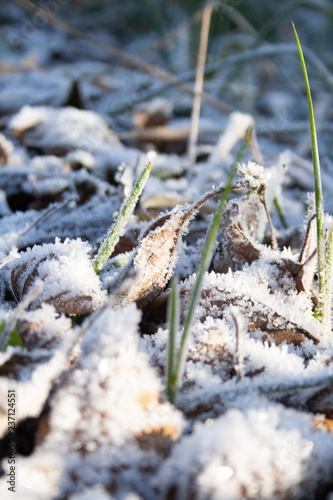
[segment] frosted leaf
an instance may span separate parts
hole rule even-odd
[[[105,122],[94,112],[69,107],[56,109],[49,107],[36,107],[24,106],[10,121],[9,126],[14,136],[18,137],[23,144],[29,147],[37,148],[41,149],[45,152],[59,155],[63,155],[74,149],[82,149],[88,151],[97,151],[102,145],[111,144],[117,147],[121,147],[120,143],[116,137],[108,128]]]
[[[8,348],[6,353],[0,355],[0,435],[2,436],[8,429],[7,406],[7,395],[9,389],[15,389],[19,395],[17,399],[16,418],[16,424],[28,417],[38,417],[43,407],[51,389],[55,381],[66,367],[67,360],[65,356],[60,350],[52,351],[44,349],[36,349],[29,353],[17,348]],[[65,318],[61,318],[60,322],[60,326],[66,324],[68,330],[71,322]],[[55,330],[59,321],[53,316],[52,320],[55,324],[54,329]]]
[[[212,258],[212,270],[222,273],[228,272],[228,269],[237,270],[242,268],[246,263],[250,264],[254,261],[259,259],[263,247],[259,243],[255,241],[255,237],[265,216],[264,212],[264,208],[257,195],[253,193],[249,197],[243,197],[239,199],[229,201],[227,205],[221,220],[219,240]]]
[[[198,312],[199,317],[204,318],[208,315],[218,318],[222,318],[228,313],[230,306],[237,306],[241,314],[246,321],[248,331],[253,332],[260,330],[263,334],[263,339],[268,339],[278,344],[284,341],[291,342],[297,345],[306,339],[311,339],[317,344],[318,340],[320,323],[312,317],[312,301],[305,295],[290,294],[286,296],[284,291],[280,292],[276,290],[273,294],[269,287],[268,279],[261,281],[264,277],[256,274],[257,267],[253,266],[252,272],[248,271],[216,275],[212,273],[205,276]],[[186,310],[193,282],[193,278],[181,285],[181,296],[183,300],[182,310]]]
[[[18,318],[17,325],[19,333],[23,346],[29,350],[38,348],[53,349],[59,345],[68,331],[71,324],[64,316],[60,317],[52,305],[46,304],[42,304],[41,308],[34,311],[29,311],[25,312]]]
[[[50,500],[55,499],[59,491],[59,483],[61,480],[64,458],[59,454],[52,452],[36,453],[29,457],[24,457],[17,455],[15,460],[16,472],[20,479],[16,478],[16,486],[15,493],[18,498],[23,498],[26,500]],[[8,476],[0,478],[0,487],[2,491],[1,496],[2,500],[9,500],[13,497],[13,492],[9,490],[6,481]],[[7,473],[8,464],[6,464],[5,469]],[[18,475],[17,471],[20,471]]]
[[[186,205],[177,207],[169,213],[161,216],[148,225],[141,236],[140,243],[134,257],[134,267],[140,275],[123,299],[123,304],[132,301],[136,301],[139,307],[143,307],[159,294],[171,277],[176,262],[180,238],[187,229],[188,224],[204,203],[221,192],[224,188],[217,188],[203,196],[200,200],[190,205]]]
[[[84,243],[80,240],[67,240],[63,244],[58,240],[53,244],[37,245],[23,253],[21,257],[8,265],[11,273],[10,281],[13,293],[18,301],[24,297],[38,278],[44,282],[44,288],[34,303],[35,307],[45,302],[53,305],[58,312],[69,314],[83,314],[102,306],[105,300],[105,292],[101,292],[101,283],[95,273],[88,253],[90,248],[88,244]]]

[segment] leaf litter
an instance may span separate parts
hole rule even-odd
[[[323,338],[321,324],[313,315],[318,295],[313,200],[305,192],[313,189],[304,152],[295,146],[297,132],[282,143],[273,127],[266,143],[261,132],[274,103],[272,95],[263,88],[266,118],[239,111],[217,118],[213,110],[200,120],[197,162],[189,166],[184,139],[173,141],[179,131],[189,130],[189,119],[176,117],[177,96],[141,103],[140,108],[124,114],[125,130],[118,134],[119,124],[109,113],[123,102],[122,85],[130,89],[132,76],[144,83],[144,74],[116,67],[113,73],[97,51],[91,48],[95,63],[88,68],[75,60],[70,68],[59,65],[43,75],[38,65],[26,75],[18,68],[13,75],[1,73],[2,90],[0,106],[3,129],[0,138],[0,234],[1,290],[0,324],[16,326],[22,345],[8,346],[0,355],[1,498],[9,498],[6,481],[7,390],[14,387],[17,392],[16,424],[29,440],[28,450],[17,444],[18,498],[121,499],[258,499],[321,498],[322,490],[329,494],[333,475],[333,439],[329,424],[333,417],[332,388],[333,365],[332,334]],[[251,123],[256,130],[223,215],[209,270],[204,277],[201,297],[195,315],[184,374],[176,407],[165,400],[168,330],[165,317],[171,277],[178,275],[181,317],[185,314],[208,226],[235,155],[235,147]],[[95,275],[93,263],[102,241],[146,162],[148,150],[153,171],[135,211],[101,274]],[[265,201],[272,220],[270,228],[259,188],[265,184]],[[281,206],[290,227],[285,228],[275,207]],[[328,192],[332,194],[329,169],[323,174]],[[53,33],[53,50],[65,43]],[[84,42],[76,44],[76,53],[82,55]],[[43,48],[44,63],[53,55]],[[73,104],[73,88],[81,97]],[[294,94],[285,92],[286,106]],[[207,82],[213,90],[218,77]],[[326,228],[331,225],[331,216],[326,215]],[[37,297],[28,298],[37,285]]]

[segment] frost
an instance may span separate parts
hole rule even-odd
[[[121,147],[119,142],[115,135],[110,131],[103,120],[96,114],[90,111],[80,110],[73,108],[53,109],[55,108],[24,106],[17,115],[12,118],[9,124],[11,130],[13,134],[21,139],[23,143],[31,147],[42,148],[47,151],[59,154],[63,154],[73,149],[83,149],[89,151],[94,151],[106,144]]]
[[[329,446],[324,435],[319,435],[311,428],[311,419],[300,415],[296,412],[271,405],[265,405],[245,411],[231,410],[215,420],[208,419],[205,424],[197,424],[191,436],[186,436],[175,446],[171,455],[163,464],[154,482],[159,487],[159,493],[166,496],[172,491],[175,499],[186,499],[189,491],[195,491],[199,499],[237,499],[241,498],[272,499],[290,498],[306,492],[309,499],[314,490],[313,479],[318,480],[318,467],[321,461],[328,463],[333,457],[333,438],[328,436]],[[327,477],[328,470],[323,469],[320,473],[323,478]]]
[[[210,160],[212,164],[217,164],[226,159],[228,155],[231,151],[233,147],[239,140],[245,136],[245,133],[248,128],[249,127],[254,125],[254,118],[250,115],[238,112],[233,112],[235,113],[231,113],[227,127],[216,146],[211,155]]]
[[[101,292],[101,283],[95,273],[88,253],[90,249],[89,245],[79,240],[72,240],[66,239],[63,244],[57,238],[54,244],[37,245],[20,255],[20,258],[8,264],[11,275],[10,279],[13,292],[18,301],[23,298],[37,279],[41,279],[44,284],[43,290],[36,300],[35,306],[45,302],[54,305],[57,311],[69,314],[78,314],[90,311],[102,306],[105,300],[105,292]]]
[[[103,485],[107,488],[111,486],[116,491],[115,498],[140,499],[143,492],[145,498],[152,491],[151,474],[156,470],[174,442],[178,440],[184,428],[184,421],[181,413],[168,403],[160,401],[161,384],[157,376],[148,365],[147,356],[138,350],[139,337],[137,331],[140,315],[133,304],[125,308],[114,311],[107,309],[97,315],[86,329],[81,346],[81,356],[76,366],[67,376],[51,401],[51,411],[48,421],[48,430],[45,440],[32,457],[20,461],[20,478],[26,477],[33,467],[35,472],[31,475],[29,486],[22,485],[23,491],[27,488],[39,498],[37,480],[41,471],[39,464],[43,463],[43,469],[48,471],[48,483],[44,498],[53,498],[55,485],[50,483],[51,477],[56,480],[58,489],[69,498],[71,493],[79,494],[89,490],[98,492],[103,497]],[[61,469],[61,480],[58,473]]]

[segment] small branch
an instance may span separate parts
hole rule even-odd
[[[277,250],[278,248],[278,246],[275,234],[275,230],[273,225],[271,219],[268,209],[266,201],[265,193],[259,195],[261,203],[263,204],[268,222],[270,228],[271,236],[271,242],[273,250]]]
[[[204,77],[204,73],[206,58],[209,34],[210,25],[213,6],[211,0],[207,0],[204,9],[201,30],[200,41],[196,74],[193,105],[191,120],[191,126],[188,147],[188,152],[190,163],[193,164],[196,162],[196,150],[198,138],[200,112]]]
[[[239,339],[240,333],[240,318],[239,316],[238,309],[234,307],[231,311],[231,315],[234,321],[236,330],[236,363],[235,368],[234,366],[237,375],[237,379],[240,380],[244,375],[243,367],[240,352],[240,343]]]

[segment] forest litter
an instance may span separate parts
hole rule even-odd
[[[76,42],[77,60],[67,67],[64,62],[46,71],[38,67],[0,73],[0,255],[1,279],[0,330],[0,499],[12,498],[8,485],[8,393],[15,390],[16,471],[16,498],[30,500],[151,500],[330,499],[333,491],[333,335],[329,316],[327,328],[315,312],[321,299],[318,288],[316,222],[312,167],[302,137],[306,133],[295,125],[294,137],[283,138],[283,130],[265,130],[266,118],[235,110],[226,115],[210,109],[200,120],[196,163],[190,164],[185,149],[191,120],[174,112],[180,102],[177,93],[152,98],[127,111],[120,126],[112,112],[124,99],[123,85],[130,85],[129,69],[110,66],[98,58],[87,72],[82,45]],[[175,351],[181,347],[181,332],[203,254],[206,233],[213,219],[219,197],[224,193],[239,146],[250,127],[252,131],[223,213],[208,270],[204,275],[200,297],[194,315],[185,366],[174,405],[167,399],[169,335],[168,309],[172,296],[170,279],[178,277],[180,327],[175,339]],[[332,224],[333,203],[332,160],[323,148],[324,230],[328,233]],[[105,263],[98,264],[99,254],[114,223],[126,213],[127,221]],[[151,172],[131,210],[125,204],[147,166]],[[52,31],[49,47],[39,54],[45,65],[55,49],[66,42]],[[277,96],[263,85],[258,107],[275,109]],[[295,95],[281,91],[279,104],[289,105]],[[140,82],[144,75],[137,69],[132,72]],[[8,59],[8,64],[17,65],[17,59]],[[207,87],[217,85],[215,76]]]

